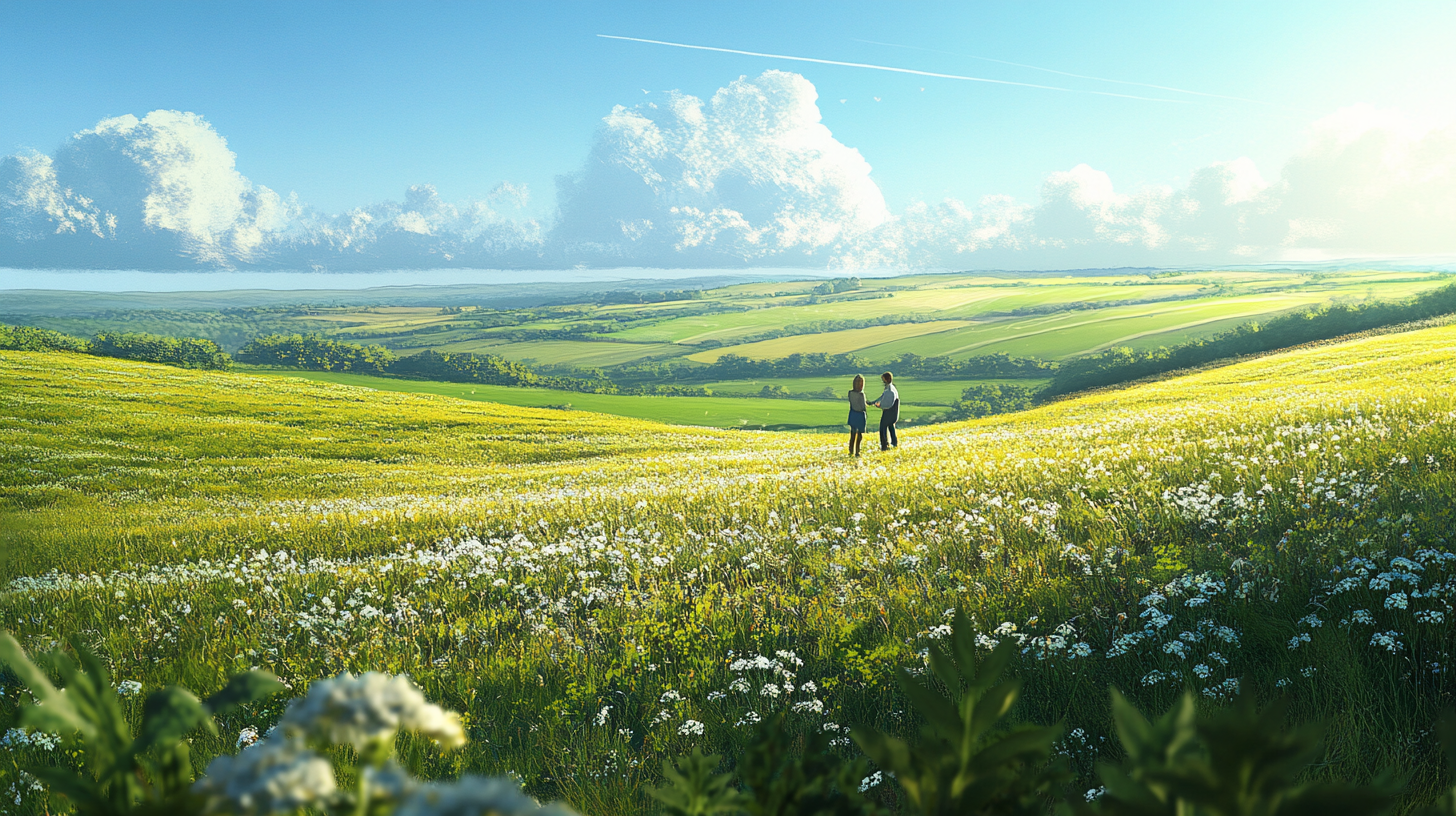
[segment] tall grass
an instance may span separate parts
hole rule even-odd
[[[1236,681],[1289,697],[1296,717],[1332,723],[1321,772],[1361,781],[1385,766],[1412,775],[1410,802],[1432,794],[1439,771],[1430,727],[1452,695],[1449,598],[1456,584],[1451,544],[1456,407],[1448,393],[1453,330],[1442,328],[1309,350],[1003,417],[917,432],[896,453],[847,462],[836,438],[675,429],[596,415],[513,409],[511,416],[468,402],[75,357],[0,353],[0,495],[8,587],[0,599],[2,621],[30,648],[78,631],[109,660],[114,678],[213,689],[235,671],[266,667],[301,692],[311,679],[367,669],[408,673],[440,704],[464,713],[471,746],[446,760],[420,755],[423,774],[518,773],[533,793],[594,813],[646,812],[662,759],[694,748],[738,753],[755,720],[783,711],[791,733],[828,732],[846,753],[851,724],[909,734],[916,718],[891,679],[898,666],[923,671],[925,649],[946,635],[949,609],[969,610],[984,648],[1014,640],[1026,691],[1017,713],[1023,721],[1066,724],[1063,749],[1090,788],[1095,758],[1114,755],[1106,687],[1120,687],[1144,710],[1165,710],[1189,687],[1208,708],[1223,705]],[[265,729],[280,712],[256,706],[228,718],[221,737],[193,743],[197,768],[247,726]],[[20,697],[8,682],[0,716],[10,716]]]

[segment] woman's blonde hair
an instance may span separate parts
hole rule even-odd
[[[852,381],[852,391],[863,391],[865,383],[865,378],[861,375],[856,374]]]

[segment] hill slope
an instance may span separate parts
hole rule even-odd
[[[1026,718],[1081,728],[1089,741],[1069,749],[1085,774],[1110,728],[1103,689],[1114,683],[1149,708],[1164,707],[1186,683],[1216,703],[1241,681],[1291,694],[1297,715],[1332,717],[1330,769],[1356,779],[1388,764],[1414,772],[1418,795],[1433,777],[1429,724],[1456,689],[1448,671],[1456,560],[1451,547],[1456,410],[1450,395],[1456,331],[1446,327],[1294,352],[1013,415],[913,432],[900,451],[847,462],[838,437],[715,432],[562,411],[521,409],[283,379],[193,372],[106,360],[0,352],[0,531],[9,560],[0,614],[25,639],[44,642],[67,631],[90,630],[123,676],[150,687],[180,679],[205,689],[234,669],[265,664],[296,685],[346,669],[407,671],[447,705],[469,713],[473,747],[464,755],[425,761],[429,772],[516,770],[534,791],[601,813],[640,809],[662,754],[740,742],[753,718],[782,708],[803,731],[867,722],[907,732],[889,674],[940,634],[945,610],[964,604],[989,640],[1021,640]],[[260,709],[232,726],[267,725],[276,714]]]

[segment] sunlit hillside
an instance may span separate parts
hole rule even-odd
[[[76,355],[0,352],[0,542],[7,556],[0,616],[31,646],[81,631],[106,655],[119,679],[213,689],[228,673],[261,665],[297,689],[345,669],[407,672],[441,703],[466,713],[470,745],[461,752],[411,754],[426,776],[472,771],[521,774],[531,792],[598,814],[643,811],[662,756],[741,744],[752,721],[785,710],[795,731],[834,732],[861,722],[908,734],[915,725],[889,677],[896,666],[917,667],[957,605],[973,616],[983,645],[1014,638],[1028,695],[1017,716],[1082,730],[1062,745],[1085,780],[1111,732],[1103,689],[1114,684],[1151,710],[1163,710],[1186,685],[1208,702],[1225,699],[1240,682],[1291,695],[1296,715],[1331,720],[1326,772],[1360,780],[1387,766],[1412,775],[1412,797],[1430,791],[1437,763],[1429,727],[1456,689],[1449,671],[1456,550],[1448,541],[1456,498],[1456,407],[1451,396],[1456,330],[1444,327],[1304,350],[975,422],[909,431],[900,450],[848,459],[842,437],[690,429],[571,411],[523,408],[243,374],[204,373]],[[232,748],[241,728],[266,728],[279,713],[275,704],[228,717],[221,737],[196,740],[197,759]],[[0,714],[13,713],[19,696],[8,690]]]

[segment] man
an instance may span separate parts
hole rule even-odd
[[[887,451],[892,447],[898,447],[898,441],[895,426],[898,420],[900,403],[898,392],[893,383],[893,376],[891,372],[886,372],[880,376],[885,387],[882,395],[872,404],[881,409],[879,432],[881,451]]]

